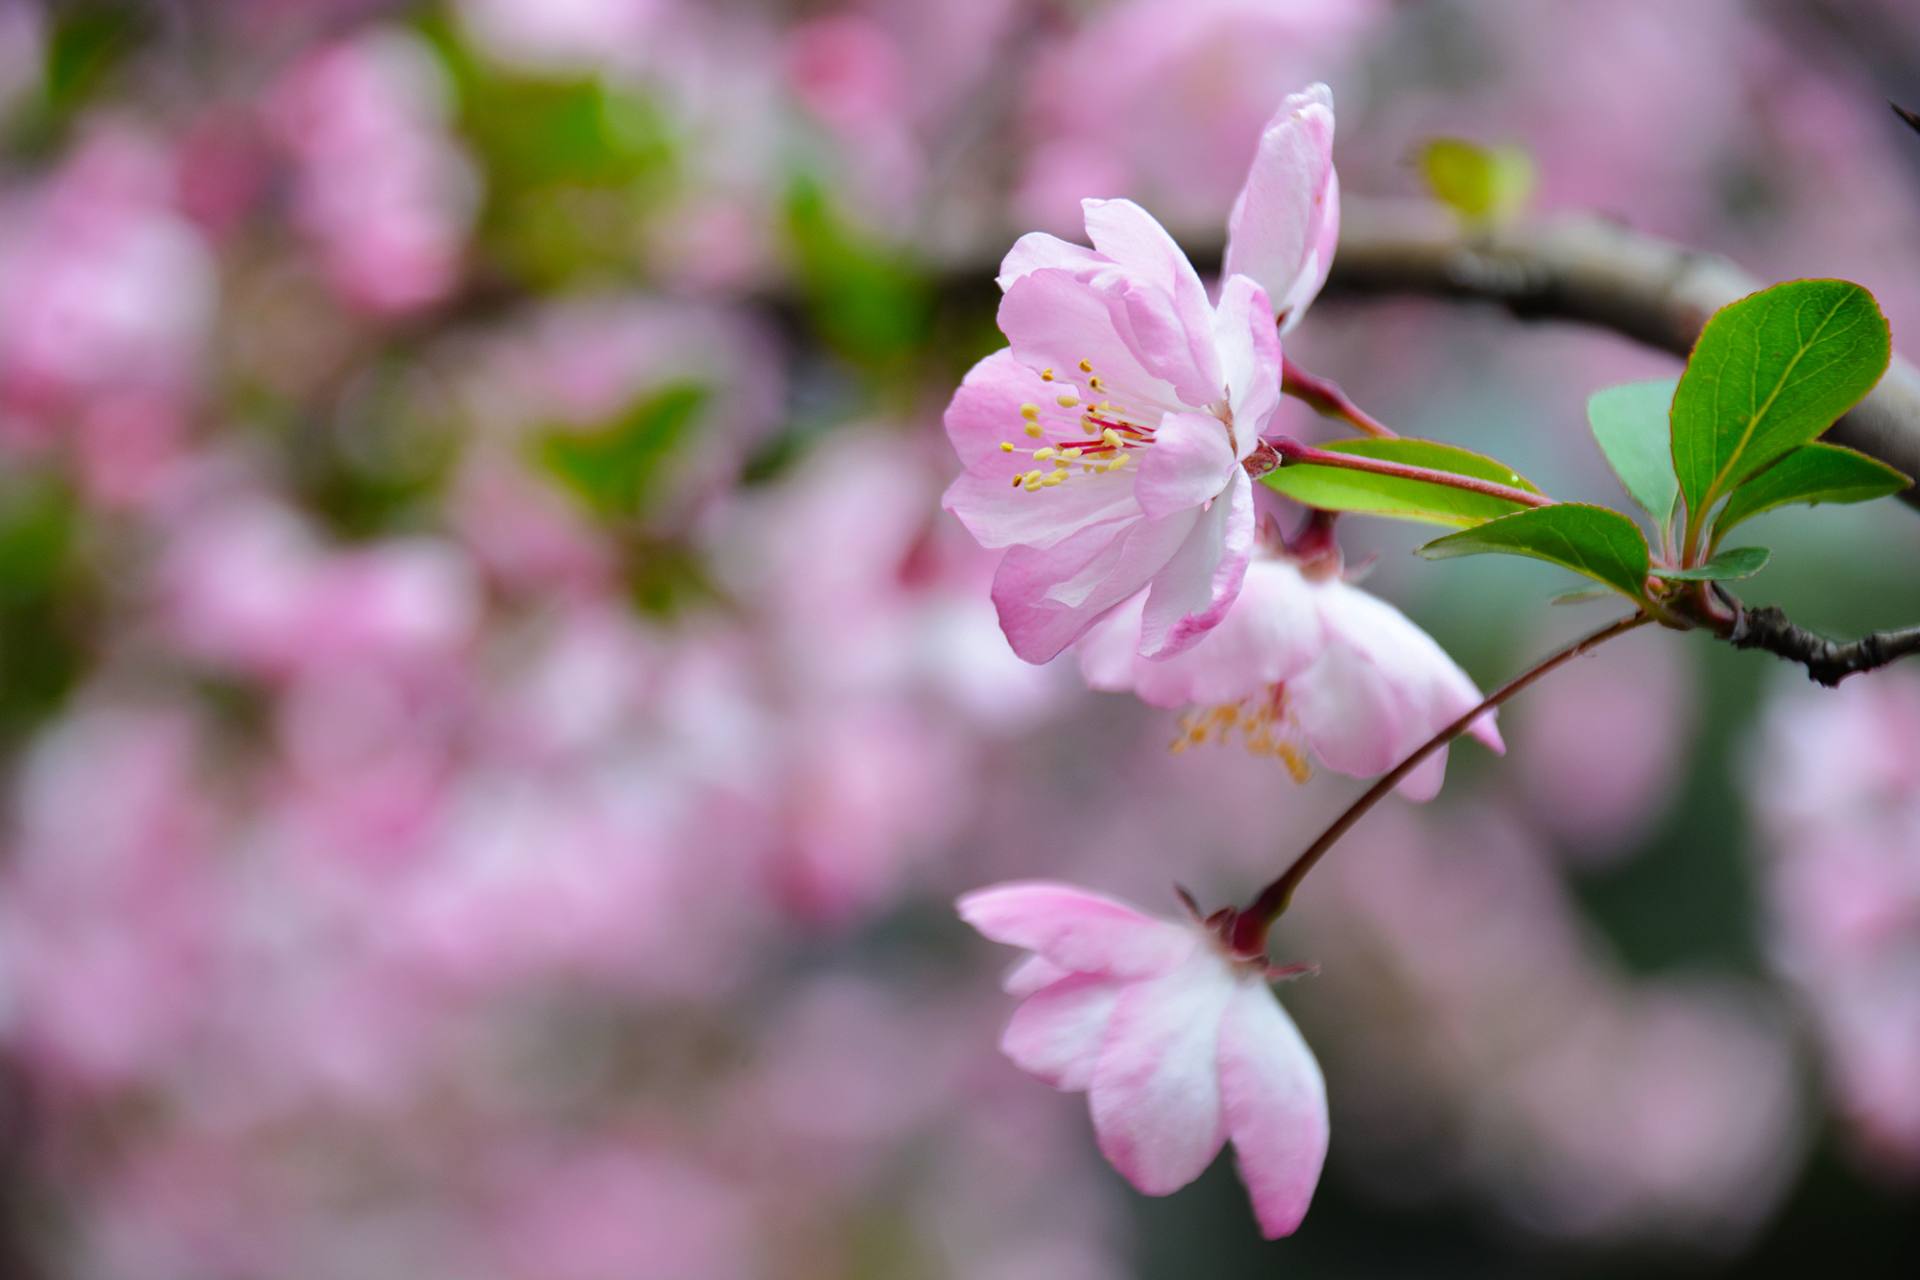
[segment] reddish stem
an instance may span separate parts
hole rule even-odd
[[[1353,470],[1424,482],[1481,494],[1529,507],[1555,506],[1554,500],[1537,492],[1449,472],[1402,463],[1316,448],[1285,437],[1265,437],[1264,442],[1272,447],[1283,465],[1307,463]]]
[[[1343,421],[1371,437],[1386,439],[1397,438],[1397,433],[1364,411],[1334,382],[1310,373],[1283,356],[1282,392],[1303,401],[1321,415]]]
[[[1251,904],[1237,913],[1231,941],[1236,953],[1248,955],[1264,954],[1266,933],[1286,908],[1299,884],[1324,855],[1372,808],[1428,757],[1468,730],[1483,714],[1501,705],[1555,669],[1607,641],[1654,620],[1649,614],[1640,613],[1618,620],[1552,654],[1500,688],[1441,730],[1379,779],[1343,812],[1281,875],[1263,889]]]

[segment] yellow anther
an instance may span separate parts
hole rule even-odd
[[[1078,362],[1078,366],[1081,371],[1087,373],[1091,373],[1093,367],[1088,359],[1083,358]]]
[[[1056,469],[1045,476],[1041,482],[1044,487],[1055,487],[1062,483],[1068,478],[1067,470]]]
[[[1041,380],[1049,382],[1054,381],[1055,375],[1053,369],[1048,368],[1042,370],[1040,374]]]
[[[1082,449],[1078,447],[1068,447],[1059,450],[1058,455],[1061,459],[1068,460],[1074,460],[1079,459],[1082,455]]]
[[[1077,396],[1070,393],[1064,393],[1057,397],[1057,403],[1064,408],[1072,408],[1079,404],[1079,400]]]
[[[1037,461],[1046,461],[1054,456],[1056,450],[1049,446],[1040,448],[1034,451],[1032,456]]]
[[[1010,442],[1002,441],[999,446],[1002,452],[1007,453],[1013,453],[1015,446]]]
[[[1106,428],[1101,437],[1102,441],[1109,449],[1121,449],[1124,442],[1116,430],[1112,428]]]
[[[1289,743],[1281,743],[1278,748],[1278,753],[1294,782],[1302,785],[1310,779],[1312,771],[1307,761],[1296,747]]]
[[[1024,429],[1026,435],[1032,438],[1040,438],[1044,433],[1043,427],[1037,423],[1029,423]]]
[[[1026,403],[1021,405],[1020,410],[1021,416],[1028,421],[1036,421],[1040,414],[1040,408],[1037,404]]]
[[[1100,392],[1103,388],[1102,380],[1097,376],[1091,376],[1088,381],[1089,388],[1095,392]]]

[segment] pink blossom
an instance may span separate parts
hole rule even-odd
[[[1263,287],[1281,319],[1283,333],[1296,325],[1327,280],[1339,232],[1339,184],[1331,156],[1335,126],[1331,94],[1326,85],[1317,83],[1287,97],[1263,131],[1253,164],[1231,211],[1223,272],[1249,276]]]
[[[1249,752],[1280,758],[1299,781],[1308,775],[1308,754],[1336,772],[1365,777],[1383,773],[1482,699],[1476,686],[1434,640],[1395,608],[1333,574],[1315,574],[1284,554],[1266,553],[1252,560],[1239,600],[1223,622],[1189,650],[1164,660],[1147,660],[1138,653],[1144,598],[1129,600],[1092,628],[1077,648],[1082,671],[1093,688],[1131,691],[1153,706],[1196,708],[1183,718],[1174,750],[1239,734]],[[1428,800],[1439,791],[1447,758],[1444,748],[1427,759],[1400,784],[1403,795]],[[1470,732],[1497,752],[1504,748],[1490,712]]]
[[[1092,251],[1037,233],[1022,238],[1003,263],[1000,325],[1012,343],[971,370],[946,412],[946,431],[967,468],[943,500],[984,546],[1008,548],[992,588],[1003,629],[1020,657],[1041,663],[1054,657],[1110,609],[1147,587],[1141,647],[1153,655],[1177,653],[1219,622],[1239,590],[1254,537],[1251,484],[1241,464],[1279,403],[1279,346],[1265,293],[1245,276],[1228,281],[1215,308],[1185,255],[1149,214],[1130,202],[1088,200],[1085,207]]]
[[[969,893],[957,903],[962,918],[990,939],[1035,953],[1006,979],[1006,989],[1024,1000],[1002,1036],[1001,1048],[1017,1066],[1064,1091],[1087,1091],[1101,1153],[1144,1195],[1166,1195],[1198,1177],[1230,1138],[1262,1230],[1270,1239],[1293,1233],[1305,1215],[1327,1151],[1328,1121],[1323,1078],[1311,1052],[1269,989],[1264,957],[1237,956],[1204,924],[1161,921],[1111,899],[1058,883],[1016,881]]]
[[[1156,658],[1178,654],[1220,622],[1241,588],[1253,542],[1252,486],[1242,466],[1279,403],[1281,355],[1272,300],[1279,300],[1284,325],[1295,323],[1324,280],[1338,226],[1337,186],[1331,162],[1332,110],[1326,86],[1316,85],[1286,100],[1261,143],[1229,226],[1228,275],[1213,303],[1184,253],[1149,213],[1127,200],[1087,200],[1082,204],[1092,250],[1037,232],[1021,237],[1002,264],[999,324],[1011,344],[971,370],[946,412],[946,432],[968,470],[949,488],[944,501],[983,546],[1006,548],[992,594],[1009,642],[1029,662],[1047,662],[1106,613],[1145,588],[1138,651]]]

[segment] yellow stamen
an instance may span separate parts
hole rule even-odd
[[[1057,397],[1057,403],[1064,408],[1072,408],[1079,404],[1079,400],[1077,396],[1069,393],[1064,393]]]
[[[1044,433],[1044,429],[1039,423],[1029,423],[1024,429],[1026,435],[1032,438],[1040,438]]]
[[[1093,367],[1089,360],[1083,358],[1078,362],[1078,366],[1081,371],[1087,373],[1091,373]]]
[[[1021,404],[1020,410],[1021,416],[1028,421],[1037,420],[1040,414],[1040,406],[1030,403]]]

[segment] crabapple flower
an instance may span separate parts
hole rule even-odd
[[[1334,254],[1340,224],[1339,185],[1331,154],[1335,128],[1331,92],[1325,84],[1318,83],[1287,97],[1263,131],[1252,167],[1231,211],[1223,268],[1226,275],[1245,274],[1263,287],[1277,311],[1283,332],[1293,329],[1325,283]]]
[[[1292,1233],[1304,1218],[1329,1144],[1325,1084],[1317,1062],[1271,991],[1265,956],[1236,954],[1230,947],[1232,912],[1185,924],[1156,919],[1114,900],[1060,883],[1014,882],[967,893],[957,903],[960,916],[987,938],[1035,953],[1008,976],[1004,987],[1024,1000],[1001,1037],[1001,1049],[1018,1067],[1064,1091],[1087,1092],[1100,1151],[1144,1195],[1167,1195],[1198,1177],[1230,1138],[1262,1232],[1270,1239]]]
[[[1183,717],[1173,750],[1239,736],[1249,752],[1280,759],[1298,782],[1308,778],[1310,757],[1336,772],[1363,777],[1381,775],[1482,699],[1478,688],[1433,639],[1392,606],[1309,562],[1265,550],[1251,562],[1239,600],[1223,622],[1188,651],[1158,662],[1140,658],[1137,640],[1145,600],[1136,596],[1091,628],[1076,650],[1083,675],[1095,689],[1132,692],[1152,706],[1195,708]],[[1401,794],[1419,801],[1436,795],[1444,777],[1446,750],[1436,751],[1400,783]],[[1491,749],[1505,750],[1490,710],[1470,731]]]
[[[1002,266],[999,322],[1011,345],[971,369],[945,414],[947,433],[966,468],[943,500],[984,547],[1007,547],[991,592],[1015,653],[1031,662],[1046,662],[1079,638],[1103,613],[1145,589],[1141,649],[1151,655],[1177,654],[1218,622],[1238,593],[1253,542],[1254,512],[1250,481],[1242,465],[1280,401],[1280,348],[1265,293],[1245,276],[1228,279],[1216,306],[1181,250],[1145,209],[1124,200],[1087,200],[1084,206],[1092,250],[1034,232],[1018,241]]]
[[[1266,131],[1230,222],[1226,277],[1213,301],[1183,252],[1150,213],[1124,199],[1082,202],[1091,249],[1039,232],[1021,237],[1002,264],[999,323],[1010,344],[970,370],[947,410],[945,428],[966,469],[947,491],[945,503],[984,547],[1007,548],[992,589],[1003,629],[1016,653],[1030,662],[1049,661],[1122,602],[1144,590],[1137,651],[1150,659],[1180,654],[1220,622],[1240,590],[1253,544],[1254,510],[1244,463],[1280,402],[1281,352],[1273,315],[1290,327],[1323,284],[1338,229],[1338,194],[1331,161],[1332,107],[1325,85],[1289,97]]]

